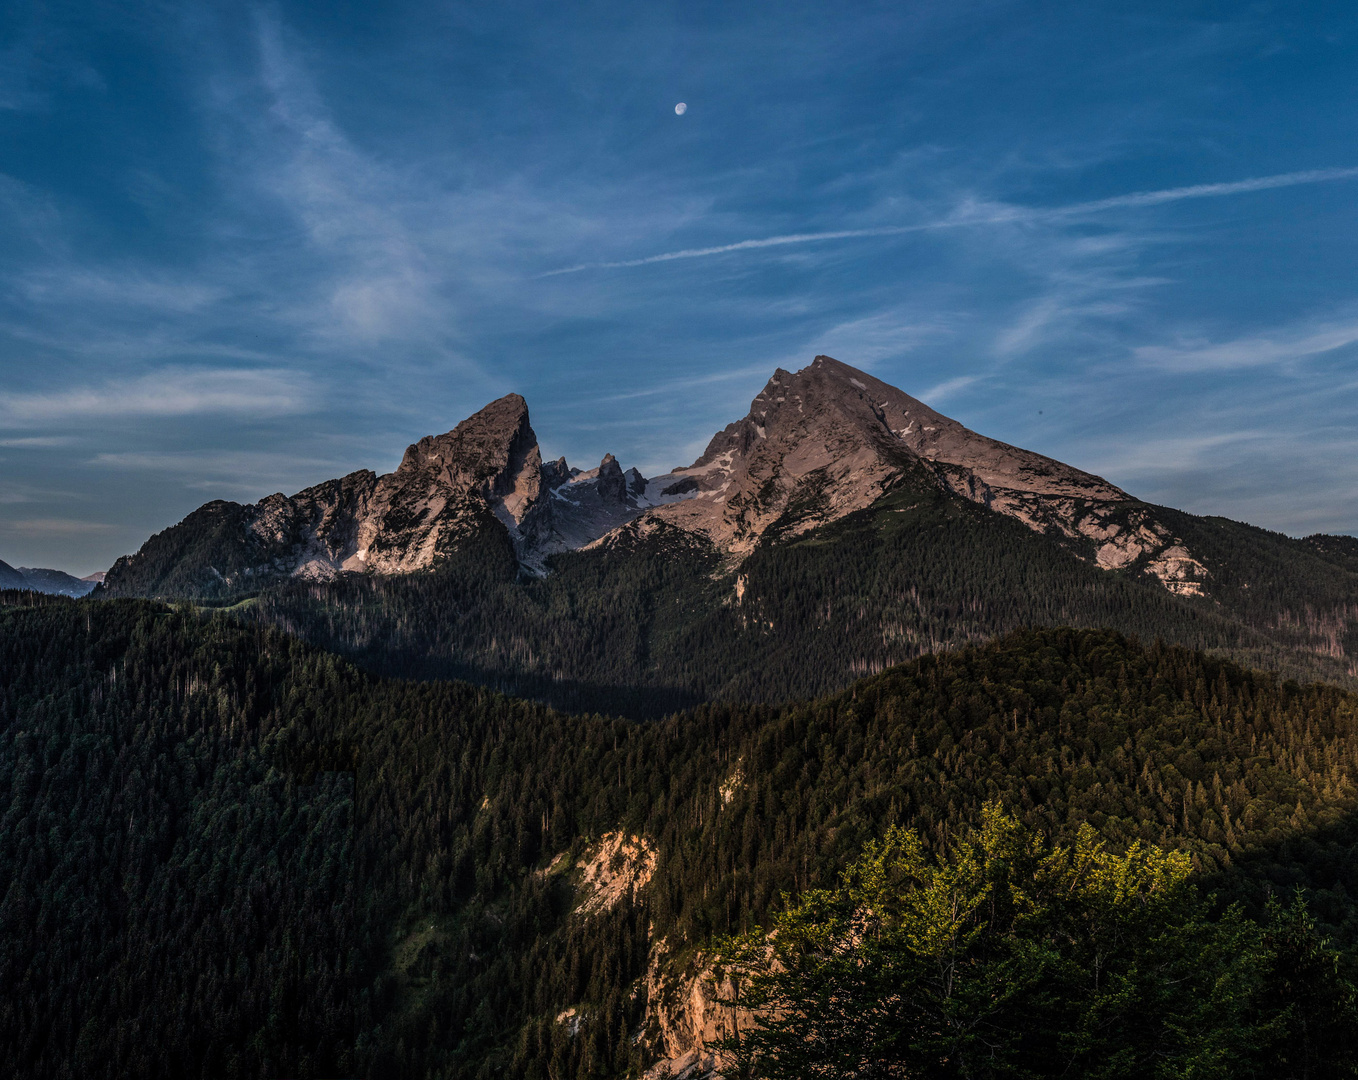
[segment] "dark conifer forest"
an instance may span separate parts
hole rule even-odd
[[[677,966],[698,966],[788,918],[814,931],[804,904],[841,888],[842,873],[906,830],[918,839],[920,866],[954,863],[994,806],[1042,850],[1097,842],[1110,860],[1136,850],[1161,852],[1187,889],[1172,907],[1184,949],[1253,942],[1230,1020],[1229,1054],[1155,1075],[1339,1076],[1352,1070],[1353,959],[1358,937],[1358,694],[1246,669],[1220,656],[1108,630],[1018,629],[990,642],[918,657],[809,701],[707,701],[649,720],[559,710],[466,682],[381,675],[290,635],[249,608],[226,611],[137,599],[78,601],[7,592],[0,613],[0,1038],[10,1075],[29,1077],[401,1076],[558,1078],[639,1075],[658,1054],[657,1014],[646,976],[659,949]],[[582,872],[606,836],[644,840],[654,868],[609,903],[591,903]],[[870,1075],[1072,1075],[1055,1057],[973,1068],[944,1053],[928,1068]],[[775,1039],[730,1067],[784,1076]],[[1164,943],[1131,935],[1117,962],[1145,967]],[[1044,983],[1049,1017],[1066,1016],[1077,979]],[[1113,1056],[1096,1075],[1144,1075],[1145,1060]],[[1028,941],[1011,920],[985,924],[1005,950]],[[980,948],[996,976],[1000,944]]]

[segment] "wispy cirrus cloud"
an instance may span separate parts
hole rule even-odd
[[[1220,183],[1192,185],[1134,193],[1054,207],[997,206],[993,203],[965,201],[949,216],[926,222],[852,229],[805,232],[742,240],[724,244],[665,252],[627,260],[585,262],[543,273],[542,278],[597,270],[627,268],[755,250],[842,240],[890,237],[935,230],[967,228],[1088,216],[1111,210],[1155,206],[1192,199],[1217,198],[1288,187],[1358,178],[1358,166],[1301,171]]]
[[[266,191],[303,226],[310,247],[329,256],[331,271],[315,279],[315,304],[300,309],[314,333],[330,338],[337,327],[348,335],[370,340],[409,335],[427,327],[437,308],[435,293],[438,275],[418,236],[403,213],[407,203],[420,198],[400,176],[357,149],[331,114],[305,66],[290,46],[285,27],[273,16],[260,12],[254,18],[260,82],[267,97],[267,112],[248,123],[247,143],[254,158],[254,169],[247,181]],[[240,118],[236,101],[221,102],[225,111]]]
[[[0,427],[20,428],[105,418],[148,418],[219,414],[272,417],[308,411],[316,404],[311,380],[304,374],[285,369],[206,370],[169,368],[126,380],[111,380],[101,384],[49,392],[0,392]]]
[[[1358,178],[1358,167],[1338,167],[1324,169],[1299,171],[1233,181],[1193,185],[1133,193],[1074,204],[1047,212],[1065,214],[1086,214],[1112,209],[1157,205],[1184,200],[1223,197],[1302,185],[1331,182]]]
[[[141,267],[85,267],[62,264],[43,267],[17,279],[16,286],[28,301],[37,304],[55,304],[106,305],[126,312],[128,308],[141,309],[163,315],[192,314],[225,297],[228,293],[221,285],[185,280],[165,274],[152,273]]]
[[[920,399],[932,405],[940,403],[970,388],[980,381],[980,376],[974,376],[969,375],[951,378],[926,389],[921,392]]]
[[[103,534],[116,531],[116,526],[107,522],[56,518],[27,518],[0,523],[0,532],[31,538],[85,536],[95,534]]]
[[[1271,334],[1253,335],[1222,342],[1185,342],[1175,345],[1151,345],[1134,348],[1133,355],[1142,363],[1159,368],[1183,372],[1202,372],[1236,370],[1280,365],[1342,349],[1358,343],[1358,320],[1284,329]]]
[[[741,380],[768,373],[770,369],[767,364],[762,363],[746,365],[701,376],[671,380],[638,390],[600,396],[597,401],[617,402],[677,394],[718,384]]]
[[[186,490],[205,493],[216,498],[229,496],[254,501],[276,491],[293,493],[347,471],[346,463],[330,459],[301,456],[282,456],[264,451],[215,450],[150,451],[141,450],[98,453],[86,462],[89,468],[133,476],[156,477],[181,486]]]
[[[794,368],[801,368],[815,355],[824,354],[848,361],[866,370],[872,370],[884,362],[902,357],[927,345],[946,338],[954,329],[951,316],[935,311],[925,314],[909,306],[895,305],[888,308],[838,322],[820,333],[786,361]]]
[[[1254,428],[1247,428],[1174,437],[1164,433],[1140,445],[1120,445],[1115,456],[1092,456],[1085,466],[1103,475],[1107,474],[1144,478],[1161,474],[1176,474],[1220,463],[1224,457],[1234,458],[1244,451],[1275,438],[1278,433]]]
[[[801,233],[743,240],[715,246],[685,249],[632,259],[607,262],[589,262],[545,272],[539,276],[544,278],[593,270],[639,267],[659,263],[706,257],[743,251],[839,240],[894,236],[931,229],[942,228],[957,223],[945,222]]]
[[[0,448],[17,449],[45,449],[61,447],[72,445],[75,441],[74,437],[66,436],[37,436],[14,438],[0,439]]]

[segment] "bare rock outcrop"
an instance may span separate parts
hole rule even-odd
[[[545,572],[545,559],[552,554],[582,548],[638,517],[649,504],[640,494],[647,483],[634,468],[624,472],[614,456],[607,453],[596,469],[585,471],[567,468],[564,458],[543,468],[544,497],[537,501],[519,527],[516,537],[520,560],[532,571]]]
[[[575,913],[586,915],[601,913],[634,896],[648,885],[656,869],[656,851],[646,838],[612,831],[604,836],[587,851],[579,866],[580,878],[577,888],[578,900]]]
[[[757,1017],[749,1010],[731,1005],[736,991],[729,977],[719,971],[712,956],[703,950],[686,950],[676,953],[664,938],[652,942],[645,983],[647,1005],[638,1041],[648,1049],[653,1062],[645,1074],[646,1080],[695,1080],[712,1075],[724,1063],[718,1042],[753,1026]]]

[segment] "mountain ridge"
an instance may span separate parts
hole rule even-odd
[[[11,590],[26,590],[55,595],[62,595],[77,598],[87,595],[99,584],[103,577],[102,573],[79,579],[63,571],[47,568],[21,567],[16,568],[0,560],[0,589]]]
[[[324,582],[344,573],[406,574],[434,569],[451,551],[501,530],[524,570],[541,576],[554,554],[643,537],[661,523],[708,540],[734,565],[767,539],[790,539],[869,506],[923,467],[939,487],[1061,540],[1078,556],[1108,570],[1141,570],[1178,595],[1201,595],[1209,570],[1146,504],[1094,474],[978,434],[898,389],[829,356],[820,356],[795,374],[778,368],[744,417],[716,433],[695,463],[649,479],[607,454],[594,471],[543,460],[525,400],[516,393],[497,399],[443,435],[426,435],[407,449],[397,470],[381,476],[363,469],[289,495],[276,493],[255,504],[209,502],[111,567],[103,587],[110,594],[231,594],[289,578]]]
[[[1293,538],[1222,518],[1205,518],[1146,503],[1094,474],[977,434],[889,385],[826,356],[797,372],[776,371],[744,417],[715,434],[695,463],[649,479],[608,455],[590,471],[543,459],[523,398],[507,394],[445,434],[413,443],[396,471],[380,477],[367,470],[252,505],[210,502],[115,565],[96,596],[141,595],[229,604],[253,598],[240,615],[286,629],[382,673],[410,678],[462,678],[571,709],[653,718],[704,700],[780,701],[830,692],[892,664],[1030,626],[1102,627],[1205,649],[1297,678],[1358,686],[1358,540],[1348,537]]]

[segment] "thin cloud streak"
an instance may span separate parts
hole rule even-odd
[[[843,239],[889,236],[946,227],[960,223],[941,222],[903,226],[893,226],[814,233],[805,233],[746,240],[712,247],[688,249],[629,260],[587,263],[551,271],[537,276],[542,278],[571,274],[593,269],[629,268],[670,261],[705,257],[738,251]]]
[[[761,363],[736,369],[732,369],[704,376],[671,381],[643,390],[599,397],[592,400],[606,402],[615,402],[664,395],[696,387],[737,380],[769,372],[768,364]]]
[[[1189,199],[1219,197],[1310,184],[1338,181],[1358,177],[1358,166],[1301,171],[1230,182],[1196,185],[1117,196],[1073,205],[1055,212],[1074,214],[1126,207],[1153,205]]]
[[[312,405],[309,380],[298,373],[280,369],[241,371],[168,369],[121,383],[113,383],[52,393],[0,393],[0,425],[16,427],[95,418],[188,416],[202,414],[243,414],[257,416],[278,416],[307,411]]]
[[[943,401],[969,388],[980,380],[980,376],[972,376],[968,375],[948,379],[922,392],[919,396],[919,400],[932,404]]]
[[[107,533],[115,530],[117,526],[104,522],[74,520],[68,519],[39,518],[14,521],[0,525],[0,529],[7,533],[31,537],[72,536]]]
[[[15,449],[46,449],[71,445],[76,441],[73,437],[61,436],[45,437],[33,437],[0,439],[0,448]]]
[[[1221,371],[1262,367],[1323,354],[1358,344],[1358,323],[1328,324],[1316,329],[1275,336],[1256,336],[1210,345],[1146,346],[1135,349],[1133,355],[1142,362],[1154,367],[1177,371]]]
[[[980,216],[956,216],[938,221],[905,225],[794,234],[744,240],[723,245],[679,250],[630,260],[582,263],[536,275],[542,278],[578,273],[589,270],[631,268],[672,261],[707,257],[741,251],[849,239],[886,237],[933,230],[982,226],[1072,217],[1114,209],[1159,205],[1185,200],[1229,196],[1259,191],[1358,178],[1358,166],[1293,172],[1230,182],[1195,185],[1129,194],[1053,208],[1018,208]]]
[[[309,471],[318,475],[344,467],[326,459],[288,457],[284,460],[277,453],[244,451],[227,452],[210,450],[206,451],[185,451],[176,453],[136,451],[98,453],[88,462],[90,466],[195,476],[243,478],[257,478],[256,486],[274,481],[282,465],[290,473]]]

